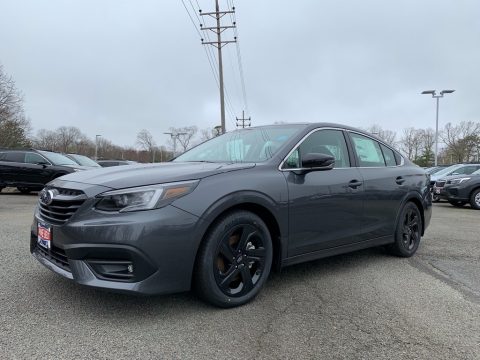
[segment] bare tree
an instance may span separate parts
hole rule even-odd
[[[59,146],[61,151],[66,153],[69,152],[73,152],[76,144],[76,140],[81,138],[82,133],[78,128],[70,126],[70,127],[63,126],[56,129],[56,134],[58,141]]]
[[[215,137],[216,132],[215,130],[210,128],[205,128],[207,129],[201,129],[200,134],[200,142],[203,142]]]
[[[375,135],[386,143],[392,146],[396,146],[396,132],[390,130],[386,130],[384,129],[379,125],[375,124],[366,129],[369,132],[374,135]]]
[[[144,129],[137,134],[137,139],[136,144],[142,148],[143,149],[149,152],[153,163],[154,161],[155,163],[156,145],[155,140],[154,140],[152,135],[148,130]]]
[[[177,136],[177,140],[181,147],[182,147],[182,151],[184,152],[188,149],[190,145],[192,140],[198,131],[198,128],[195,126],[191,126],[187,127],[179,128],[174,128],[172,127],[168,130],[174,134],[178,134]],[[169,142],[171,143],[173,141],[172,138]]]
[[[29,144],[28,136],[31,130],[30,120],[26,118],[23,108],[23,98],[20,92],[18,91],[12,78],[5,73],[2,66],[0,64],[0,146],[9,147],[17,147],[30,145]]]
[[[411,128],[407,128],[403,130],[403,135],[400,141],[400,148],[404,153],[411,161],[415,161],[421,154],[422,144],[422,130],[416,129],[412,127]]]
[[[447,147],[447,153],[454,161],[459,162],[469,161],[474,158],[475,154],[480,146],[480,122],[465,121],[455,126],[450,123],[446,124],[446,125],[440,136]]]

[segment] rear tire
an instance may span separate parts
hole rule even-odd
[[[470,203],[471,207],[477,210],[480,210],[480,188],[475,190],[474,190],[470,198]]]
[[[403,208],[398,219],[394,235],[396,241],[387,248],[394,255],[401,257],[410,257],[414,255],[418,248],[421,239],[422,223],[422,218],[418,208],[413,202],[407,202]]]
[[[248,211],[234,211],[219,219],[209,232],[200,249],[196,260],[193,284],[198,295],[205,301],[216,306],[227,308],[242,305],[250,301],[259,293],[269,276],[273,255],[271,236],[267,227],[260,217]]]
[[[456,207],[463,207],[466,203],[465,201],[455,200],[448,200],[448,202],[452,205]]]

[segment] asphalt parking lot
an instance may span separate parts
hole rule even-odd
[[[203,304],[191,293],[152,297],[137,297],[107,293],[78,286],[42,267],[29,255],[29,229],[36,196],[0,193],[0,359],[53,358],[59,359],[82,358],[210,359],[214,358],[269,359],[480,359],[480,212],[466,207],[459,210],[445,203],[435,204],[432,222],[416,256],[410,259],[401,259],[390,256],[381,249],[373,249],[294,266],[272,275],[265,289],[253,303],[232,310],[220,310]]]

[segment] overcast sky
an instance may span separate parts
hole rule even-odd
[[[426,128],[435,126],[435,100],[419,93],[426,89],[456,89],[455,93],[440,100],[440,125],[467,120],[480,121],[480,0],[381,0],[279,1],[235,0],[236,14],[249,110],[254,126],[276,122],[330,121],[364,128],[375,123],[395,131],[411,126]],[[166,141],[165,131],[170,127],[195,125],[202,129],[220,124],[218,89],[199,37],[180,0],[0,0],[0,62],[24,94],[27,116],[31,118],[34,132],[42,128],[54,129],[60,126],[77,126],[90,137],[100,134],[120,145],[134,145],[138,131],[144,128],[150,130],[159,144]],[[240,116],[244,106],[234,43],[223,48],[226,86],[236,116]],[[197,0],[204,12],[214,9],[214,0]],[[227,130],[235,129],[231,111],[227,111]],[[221,8],[227,9],[227,0],[220,0]],[[231,32],[225,32],[225,40],[232,37]]]

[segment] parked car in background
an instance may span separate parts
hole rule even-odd
[[[320,123],[316,124],[286,124],[237,130],[214,138],[191,149],[169,163],[136,165],[76,173],[53,181],[42,191],[33,221],[30,242],[32,255],[47,268],[80,284],[115,291],[148,294],[163,294],[188,290],[193,286],[204,300],[221,307],[237,306],[252,300],[265,284],[271,269],[374,246],[386,246],[391,253],[403,257],[413,256],[430,221],[432,208],[428,174],[381,140],[360,130],[335,124]]]
[[[64,154],[78,164],[87,167],[97,168],[101,167],[98,163],[86,156],[78,154]]]
[[[432,175],[452,165],[437,165],[439,166],[430,167],[425,169],[426,172]]]
[[[97,162],[100,166],[105,167],[119,166],[128,165],[138,164],[138,163],[134,161],[124,160],[97,160]]]
[[[464,206],[465,204],[470,203],[471,207],[480,211],[480,170],[478,170],[469,175],[463,175],[451,177],[447,180],[444,189],[445,195],[449,203],[458,207]]]
[[[32,149],[22,150],[0,149],[0,191],[5,187],[16,187],[21,193],[28,193],[32,191],[38,191],[42,189],[46,183],[60,176],[86,169],[69,158],[61,154],[53,152]]]
[[[442,198],[446,198],[442,194],[442,189],[446,181],[449,176],[463,175],[467,175],[472,173],[480,168],[480,164],[456,164],[439,171],[431,176],[431,184],[433,192],[432,197],[433,202],[439,202]]]

